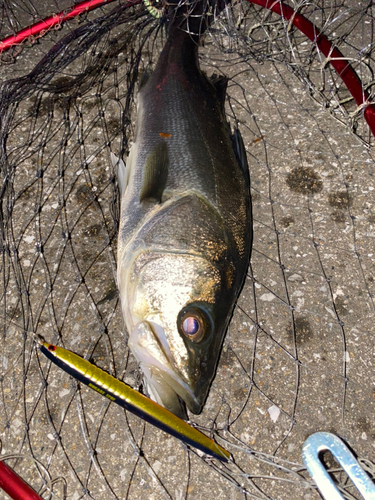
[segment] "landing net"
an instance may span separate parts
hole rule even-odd
[[[231,125],[240,127],[248,155],[252,191],[254,238],[251,266],[226,337],[217,372],[203,412],[191,420],[233,454],[234,463],[222,464],[206,458],[76,383],[41,356],[34,341],[33,332],[78,353],[137,389],[143,381],[136,362],[128,350],[116,286],[116,253],[119,212],[119,192],[109,153],[126,158],[134,132],[136,91],[140,75],[155,63],[165,38],[165,31],[142,5],[113,2],[35,40],[30,39],[1,56],[0,122],[1,172],[1,280],[0,425],[1,455],[17,456],[6,462],[46,498],[93,499],[320,499],[300,460],[303,440],[317,430],[333,432],[346,440],[373,475],[375,437],[374,410],[374,284],[375,193],[373,137],[363,116],[364,107],[358,106],[327,58],[289,20],[245,1],[234,3],[215,20],[200,51],[201,64],[208,74],[217,73],[229,76],[227,112]],[[290,1],[289,5],[312,22],[347,58],[371,101],[374,84],[374,7],[370,1]],[[2,2],[1,37],[52,14],[49,2]],[[358,498],[340,471],[335,477],[347,498]],[[53,2],[56,13],[72,7],[68,2]]]

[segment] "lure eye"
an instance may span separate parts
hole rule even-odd
[[[195,308],[190,308],[183,310],[178,321],[180,331],[190,340],[196,343],[200,342],[203,338],[206,332],[207,327],[205,318],[203,314],[199,309]]]

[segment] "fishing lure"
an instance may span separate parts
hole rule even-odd
[[[41,341],[40,349],[43,354],[64,371],[100,394],[151,424],[186,443],[223,461],[228,461],[230,453],[205,435],[157,403],[148,398],[76,354],[64,348]]]
[[[160,0],[143,0],[144,4],[149,12],[152,16],[158,19],[162,17],[164,9],[164,7],[161,2]]]

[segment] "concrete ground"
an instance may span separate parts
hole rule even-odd
[[[53,97],[40,87],[20,100],[7,141],[8,165],[16,169],[11,188],[4,194],[3,209],[8,246],[3,253],[2,305],[3,329],[0,359],[0,437],[2,455],[23,455],[7,462],[38,491],[49,478],[58,499],[231,499],[263,498],[312,500],[320,498],[302,465],[301,450],[305,439],[315,431],[330,431],[344,439],[369,468],[375,460],[374,388],[374,290],[375,185],[372,149],[312,99],[308,89],[283,64],[270,61],[258,63],[244,52],[246,44],[240,39],[234,52],[224,38],[220,49],[208,41],[201,55],[207,72],[221,72],[229,77],[227,116],[239,125],[247,150],[251,181],[254,238],[251,266],[224,343],[216,375],[202,414],[190,419],[232,453],[234,461],[226,465],[205,457],[73,381],[70,377],[44,359],[33,341],[32,331],[79,354],[89,356],[94,363],[139,389],[142,377],[127,346],[115,282],[118,195],[108,152],[120,153],[122,140],[121,119],[126,99],[126,81],[130,60],[120,52],[114,70],[72,102],[66,86],[81,66],[90,63],[89,52],[54,78],[62,90]],[[0,67],[2,81],[26,75],[56,41],[78,25],[73,23],[22,52],[14,63]],[[352,40],[362,37],[365,46],[371,24],[363,22]],[[144,53],[144,67],[159,49],[149,44]],[[358,130],[368,139],[368,126],[360,121]],[[330,456],[324,457],[330,466],[334,465]]]

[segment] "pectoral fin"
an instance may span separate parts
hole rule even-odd
[[[167,144],[164,141],[157,144],[148,156],[145,165],[139,201],[141,202],[147,199],[154,199],[160,203],[167,182],[169,163]]]
[[[121,196],[125,193],[128,182],[129,176],[129,172],[130,168],[126,169],[125,165],[122,159],[118,157],[113,153],[111,151],[111,159],[112,165],[114,168],[116,172]]]
[[[146,71],[144,71],[140,78],[139,82],[138,91],[138,92],[144,87],[148,80],[150,76],[150,74],[147,69]]]

